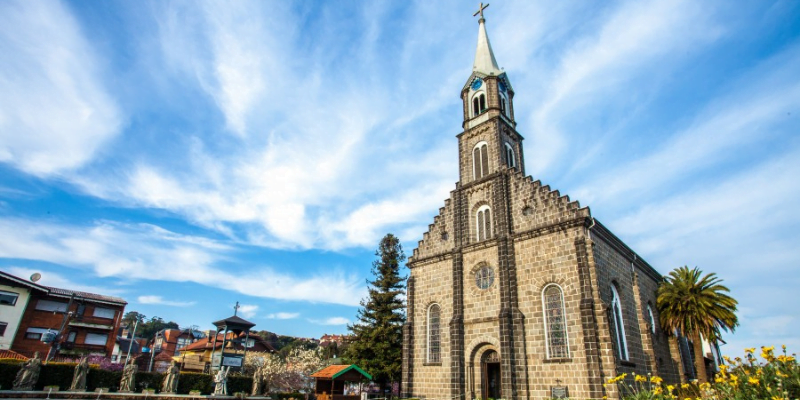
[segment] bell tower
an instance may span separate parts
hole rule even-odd
[[[472,72],[461,91],[463,106],[463,132],[459,135],[460,159],[460,183],[465,184],[476,181],[508,168],[514,168],[524,173],[524,160],[522,152],[522,137],[516,130],[513,101],[514,92],[507,75],[497,64],[486,30],[483,11],[488,5],[481,4],[480,9],[474,15],[480,15],[477,46]]]

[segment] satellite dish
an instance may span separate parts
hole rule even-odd
[[[30,276],[30,280],[35,283],[41,279],[41,274],[37,272],[38,273],[34,273]]]

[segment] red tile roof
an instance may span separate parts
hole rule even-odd
[[[28,360],[29,358],[14,351],[10,350],[0,350],[0,359],[9,359],[24,360]]]
[[[125,305],[128,303],[123,299],[118,297],[102,295],[85,292],[71,290],[52,287],[46,287],[50,290],[50,294],[52,295],[64,297],[70,297],[73,293],[77,297],[86,299],[90,300],[94,300],[103,302],[112,303],[116,305]]]

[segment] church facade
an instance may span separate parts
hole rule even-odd
[[[410,273],[407,290],[407,322],[404,327],[402,386],[403,396],[427,399],[546,399],[567,394],[570,398],[593,399],[618,397],[614,387],[603,387],[604,381],[623,372],[659,375],[669,382],[680,382],[683,369],[676,340],[669,339],[657,324],[656,291],[661,275],[592,216],[589,209],[525,174],[522,137],[516,130],[514,102],[515,93],[506,73],[498,67],[486,31],[482,11],[473,72],[460,92],[463,103],[463,132],[458,135],[459,181],[409,259]]]

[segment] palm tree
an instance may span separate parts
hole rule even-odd
[[[730,290],[721,284],[721,280],[713,272],[701,277],[702,272],[696,267],[692,269],[684,266],[670,272],[658,289],[657,305],[661,325],[670,335],[675,332],[692,339],[694,348],[696,370],[699,382],[707,382],[707,376],[702,348],[701,337],[716,344],[722,330],[733,332],[738,323],[736,312],[738,302],[727,294]]]

